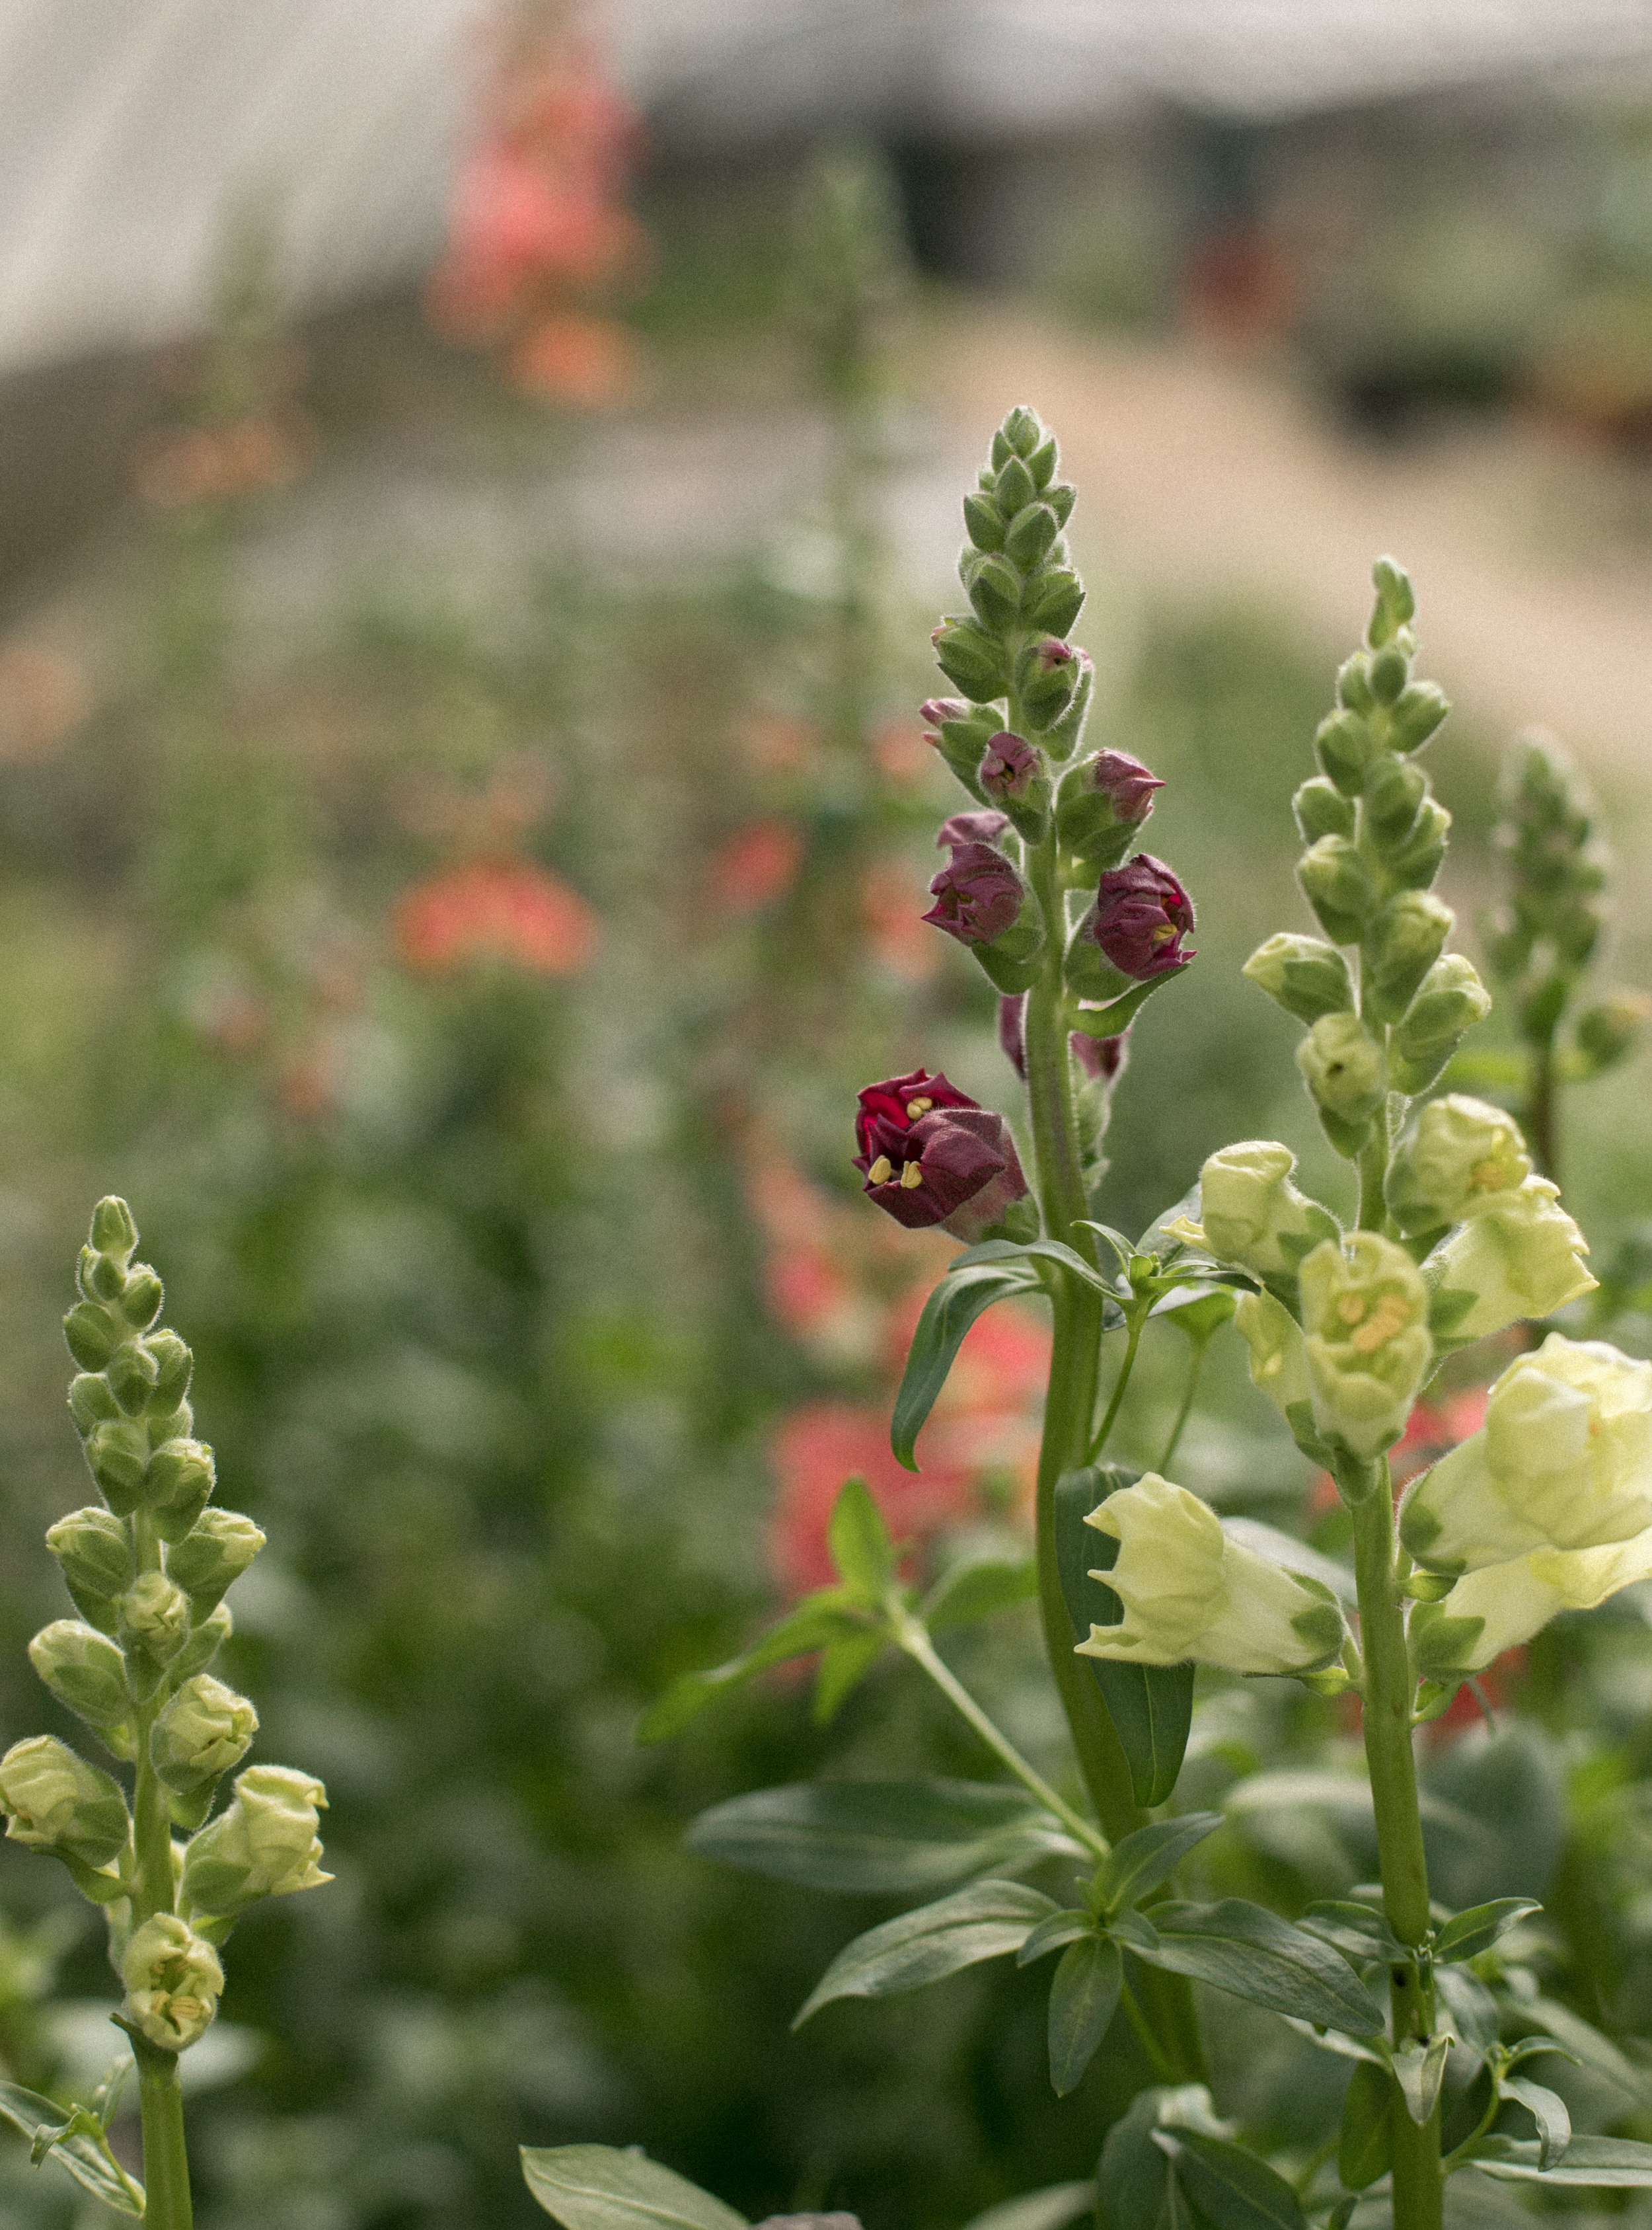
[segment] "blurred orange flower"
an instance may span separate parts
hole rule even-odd
[[[410,886],[395,903],[393,929],[400,954],[408,965],[424,972],[438,972],[494,959],[543,975],[569,976],[584,968],[593,957],[599,932],[599,919],[588,904],[560,879],[535,863],[518,861],[476,861],[451,867]]]
[[[777,816],[750,822],[730,836],[714,855],[710,872],[710,897],[717,911],[736,915],[756,913],[774,904],[791,889],[801,867],[806,848],[802,833],[794,822]]]
[[[528,331],[510,350],[505,364],[513,385],[527,394],[569,401],[588,409],[609,408],[626,401],[636,387],[640,369],[636,341],[626,328],[611,319],[587,314],[561,313],[544,319]]]

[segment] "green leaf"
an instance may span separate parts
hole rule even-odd
[[[1392,1934],[1380,1910],[1354,1900],[1327,1899],[1311,1903],[1302,1915],[1299,1925],[1327,1941],[1349,1957],[1360,1963],[1406,1961],[1412,1956]]]
[[[1123,1975],[1122,1957],[1116,1945],[1092,1934],[1072,1943],[1062,1956],[1052,1980],[1048,2014],[1048,2037],[1051,2084],[1057,2097],[1066,2097],[1077,2087],[1113,2020],[1122,1992]]]
[[[1056,1911],[1033,1930],[1018,1952],[1017,1967],[1024,1967],[1086,1936],[1099,1937],[1101,1932],[1094,1915],[1088,1909],[1070,1908]]]
[[[1509,2070],[1530,2059],[1546,2054],[1557,2054],[1575,2065],[1582,2064],[1577,2056],[1556,2040],[1536,2035],[1522,2038],[1518,2044],[1507,2049],[1503,2059],[1503,2066]]]
[[[1357,2195],[1352,2195],[1339,2201],[1327,2218],[1325,2230],[1347,2230],[1359,2202]]]
[[[752,1792],[711,1808],[693,1822],[685,1839],[691,1851],[750,1871],[813,1888],[897,1895],[950,1887],[982,1873],[1010,1871],[1051,1854],[1080,1858],[1087,1855],[1054,1818],[1014,1788],[936,1778],[914,1781],[813,1781]]]
[[[1481,2141],[1471,2157],[1475,2167],[1501,2180],[1540,2181],[1546,2185],[1604,2188],[1652,2188],[1652,2145],[1625,2139],[1584,2136],[1573,2137],[1559,2165],[1547,2170],[1540,2166],[1540,2144],[1494,2135]]]
[[[49,2156],[76,2182],[112,2209],[140,2218],[144,2209],[144,2188],[120,2169],[109,2152],[106,2138],[90,2132],[99,2127],[96,2117],[83,2109],[74,2110],[66,2117],[62,2109],[52,2099],[10,2082],[0,2082],[0,2113],[29,2138],[36,2165]]]
[[[1462,2044],[1473,2053],[1483,2057],[1499,2041],[1500,2019],[1496,2000],[1488,1987],[1462,1966],[1447,1965],[1435,1969],[1436,1997],[1444,2008]]]
[[[859,1607],[871,1609],[880,1604],[895,1575],[897,1555],[884,1519],[864,1479],[855,1476],[846,1480],[836,1498],[828,1524],[828,1549],[849,1599]]]
[[[1309,2230],[1292,2187],[1264,2162],[1242,2146],[1195,2130],[1158,2131],[1154,2142],[1169,2154],[1177,2181],[1214,2230]]]
[[[1540,2025],[1543,2032],[1576,2056],[1580,2063],[1603,2077],[1642,2109],[1648,2103],[1648,2079],[1610,2040],[1563,2003],[1540,1996],[1520,2009]]]
[[[1257,1905],[1235,1898],[1208,1905],[1171,1903],[1154,1908],[1153,1923],[1160,1939],[1156,1951],[1141,1954],[1153,1963],[1203,1982],[1279,2013],[1358,2035],[1376,2035],[1384,2027],[1384,2016],[1348,1963],[1331,1947]]]
[[[1038,1289],[1037,1275],[1029,1269],[978,1266],[960,1270],[954,1266],[929,1294],[915,1331],[891,1416],[890,1443],[897,1460],[909,1470],[918,1470],[915,1452],[916,1439],[944,1385],[962,1341],[978,1318],[997,1300]]]
[[[1345,2098],[1340,2130],[1337,2157],[1339,2178],[1347,2190],[1360,2192],[1389,2171],[1392,2155],[1389,2116],[1392,2084],[1385,2069],[1374,2063],[1364,2060],[1355,2066]]]
[[[1096,2202],[1098,2230],[1154,2230],[1170,2182],[1170,2162],[1152,2139],[1158,2124],[1162,2093],[1150,2089],[1138,2093],[1122,2117],[1113,2124],[1104,2141],[1096,2177]]]
[[[742,1654],[719,1666],[681,1675],[644,1714],[638,1725],[638,1741],[650,1744],[676,1734],[721,1692],[782,1661],[823,1648],[844,1635],[862,1631],[860,1621],[847,1610],[842,1591],[835,1588],[811,1595]]]
[[[1013,1563],[996,1558],[961,1560],[943,1575],[921,1608],[919,1615],[933,1634],[972,1623],[1012,1606],[1037,1597],[1037,1570],[1034,1560]]]
[[[879,1925],[852,1940],[833,1961],[793,2021],[797,2029],[823,2006],[839,1998],[883,1996],[918,1989],[970,1965],[1018,1951],[1033,1928],[1057,1911],[1052,1900],[1024,1885],[988,1879]]]
[[[588,2143],[550,2148],[520,2148],[523,2172],[530,2191],[543,2209],[570,2230],[748,2230],[745,2218],[677,2174],[636,2151]]]
[[[1472,1907],[1456,1914],[1438,1930],[1434,1947],[1434,1959],[1443,1963],[1466,1962],[1491,1947],[1505,1931],[1528,1914],[1543,1909],[1537,1900],[1521,1898],[1503,1898]]]
[[[1099,1908],[1109,1916],[1134,1905],[1167,1879],[1186,1852],[1224,1823],[1222,1814],[1194,1813],[1177,1819],[1152,1823],[1129,1834],[1115,1846],[1097,1873],[1092,1893]]]
[[[963,2230],[1061,2230],[1082,2214],[1089,2214],[1095,2203],[1096,2187],[1093,2179],[1048,2187],[1001,2203],[973,2218]]]
[[[821,1654],[813,1697],[812,1717],[816,1726],[828,1725],[849,1695],[877,1663],[886,1645],[887,1636],[880,1631],[850,1634],[830,1642]]]
[[[1498,2081],[1501,2095],[1514,2098],[1532,2114],[1538,2128],[1540,2149],[1539,2166],[1545,2170],[1552,2169],[1566,2153],[1572,2137],[1569,2112],[1563,2100],[1552,2091],[1528,2079],[1504,2074]]]
[[[1166,1802],[1174,1790],[1191,1728],[1193,1666],[1153,1666],[1088,1658],[1129,1766],[1135,1801],[1145,1808]],[[1109,1494],[1136,1481],[1141,1474],[1118,1466],[1088,1466],[1063,1473],[1056,1486],[1055,1532],[1061,1585],[1077,1640],[1088,1639],[1091,1624],[1115,1623],[1122,1613],[1116,1596],[1089,1576],[1093,1569],[1109,1569],[1117,1551],[1118,1543],[1083,1524],[1084,1517]]]
[[[1016,1259],[1051,1261],[1114,1300],[1119,1298],[1116,1289],[1096,1266],[1064,1243],[1040,1237],[1025,1241],[990,1240],[961,1252],[948,1266],[948,1275],[981,1266],[996,1267]]]
[[[1402,2092],[1409,2116],[1419,2128],[1427,2123],[1437,2104],[1452,2040],[1444,2033],[1435,2034],[1426,2045],[1411,2039],[1392,2053],[1392,2072]]]

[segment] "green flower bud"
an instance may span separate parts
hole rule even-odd
[[[107,1362],[117,1339],[125,1336],[125,1324],[120,1324],[109,1310],[95,1301],[83,1300],[72,1308],[63,1319],[64,1334],[74,1361],[87,1371],[100,1371]]]
[[[116,1626],[116,1600],[127,1589],[132,1578],[132,1549],[123,1524],[105,1508],[90,1505],[68,1514],[47,1531],[47,1545],[59,1560],[66,1584],[77,1609],[92,1626],[112,1634]]]
[[[1375,653],[1370,663],[1369,680],[1372,694],[1379,705],[1385,707],[1392,706],[1399,698],[1410,677],[1410,658],[1398,645],[1391,643]]]
[[[181,1540],[196,1523],[213,1490],[215,1478],[212,1449],[204,1444],[190,1439],[171,1439],[156,1449],[148,1466],[145,1498],[153,1513],[157,1531],[169,1543]]]
[[[266,1536],[248,1517],[220,1507],[205,1509],[192,1532],[169,1550],[166,1560],[167,1575],[189,1595],[198,1616],[202,1616],[218,1603],[235,1580],[246,1570],[266,1542]]]
[[[1385,556],[1374,560],[1372,577],[1376,591],[1376,601],[1365,639],[1373,651],[1393,641],[1415,616],[1416,604],[1413,587],[1406,570],[1392,558]]]
[[[119,1517],[129,1516],[139,1503],[148,1467],[149,1440],[141,1425],[106,1420],[94,1425],[86,1437],[85,1452],[93,1476],[112,1511]]]
[[[118,1196],[110,1196],[101,1200],[93,1210],[90,1228],[90,1244],[99,1254],[114,1257],[123,1266],[130,1259],[138,1241],[138,1233],[127,1203]]]
[[[1084,1522],[1120,1543],[1113,1568],[1091,1574],[1117,1595],[1125,1614],[1118,1625],[1094,1625],[1077,1653],[1117,1661],[1167,1665],[1193,1660],[1242,1674],[1289,1673],[1312,1670],[1332,1660],[1342,1647],[1345,1628],[1340,1608],[1328,1591],[1231,1540],[1210,1507],[1186,1489],[1149,1472],[1136,1485],[1112,1493]]]
[[[1364,925],[1378,906],[1378,895],[1368,865],[1354,844],[1343,837],[1325,836],[1312,844],[1298,862],[1297,875],[1302,888],[1327,935],[1337,944],[1358,943]]]
[[[119,1630],[123,1640],[159,1666],[171,1662],[190,1637],[190,1602],[183,1591],[161,1572],[149,1571],[140,1575],[119,1604]]]
[[[960,565],[960,575],[974,608],[983,626],[996,632],[1011,628],[1017,623],[1022,599],[1022,580],[1014,565],[1002,554],[967,552]]]
[[[1375,700],[1369,681],[1369,656],[1360,651],[1353,654],[1339,669],[1336,680],[1336,694],[1340,705],[1357,713],[1368,714],[1375,709]]]
[[[1430,1102],[1419,1111],[1397,1150],[1385,1184],[1387,1206],[1402,1232],[1411,1235],[1440,1229],[1500,1206],[1531,1174],[1531,1164],[1519,1125],[1506,1112],[1466,1095],[1451,1094]]]
[[[1401,844],[1413,829],[1428,791],[1427,779],[1420,769],[1392,756],[1385,756],[1373,771],[1365,793],[1366,826],[1379,848],[1385,850]]]
[[[1452,815],[1432,796],[1424,798],[1411,833],[1402,842],[1386,849],[1385,862],[1392,879],[1404,886],[1421,889],[1431,885],[1443,862]]]
[[[151,1738],[151,1756],[159,1779],[183,1795],[193,1795],[236,1764],[245,1754],[256,1731],[259,1718],[253,1705],[210,1675],[199,1674],[186,1681],[171,1698],[156,1722]]]
[[[223,1972],[215,1950],[179,1917],[159,1912],[135,1930],[122,1957],[120,1971],[126,1994],[122,2014],[153,2046],[177,2053],[199,2040],[213,2021],[223,1985]]]
[[[1061,526],[1053,509],[1045,503],[1033,502],[1014,515],[1006,530],[1003,551],[1015,565],[1026,572],[1041,563],[1059,537]]]
[[[1343,796],[1330,782],[1316,777],[1303,783],[1294,794],[1293,809],[1298,828],[1304,842],[1311,844],[1327,835],[1353,839],[1357,826],[1353,802]]]
[[[1089,661],[1057,639],[1046,636],[1033,639],[1024,646],[1014,664],[1016,690],[1025,719],[1039,731],[1059,721],[1070,708]]]
[[[1318,1021],[1297,1046],[1295,1059],[1334,1144],[1342,1152],[1357,1151],[1364,1127],[1383,1105],[1388,1081],[1382,1044],[1353,1013],[1333,1013]]]
[[[1300,1021],[1311,1024],[1328,1014],[1352,1010],[1355,999],[1347,963],[1337,948],[1315,938],[1282,932],[1268,938],[1247,961],[1242,972]]]
[[[989,702],[1006,694],[1010,677],[1004,647],[974,619],[965,617],[945,620],[932,636],[936,659],[943,672],[971,702]]]
[[[1435,1081],[1466,1032],[1490,1012],[1492,1001],[1470,963],[1461,954],[1447,954],[1435,964],[1394,1033],[1391,1044],[1393,1089],[1413,1096]]]
[[[925,702],[920,717],[933,724],[926,737],[961,784],[983,804],[987,800],[976,777],[984,751],[992,737],[999,732],[1002,723],[994,710],[970,712],[960,699],[937,699]]]
[[[1025,624],[1062,638],[1069,633],[1084,603],[1086,592],[1073,570],[1059,566],[1048,569],[1028,583],[1024,603],[1023,618]]]
[[[1415,1263],[1403,1247],[1375,1233],[1359,1230],[1340,1243],[1325,1242],[1306,1258],[1300,1273],[1303,1324],[1315,1420],[1321,1439],[1346,1448],[1357,1459],[1369,1462],[1401,1436],[1412,1403],[1432,1368],[1433,1345],[1428,1328],[1429,1292]]]
[[[146,1344],[157,1364],[157,1378],[151,1405],[157,1413],[175,1409],[187,1396],[192,1374],[193,1358],[190,1349],[176,1332],[165,1329],[151,1334]]]
[[[147,1406],[158,1380],[158,1366],[143,1342],[129,1340],[116,1347],[106,1369],[108,1383],[120,1408],[128,1415],[140,1415]]]
[[[134,1331],[147,1331],[159,1314],[164,1302],[164,1289],[161,1279],[148,1266],[139,1265],[130,1273],[119,1299],[119,1312]]]
[[[125,1848],[131,1831],[125,1796],[112,1776],[82,1759],[54,1736],[38,1736],[16,1743],[0,1760],[0,1807],[7,1814],[6,1837],[42,1853],[72,1859],[95,1869],[107,1866]]]
[[[974,546],[980,551],[1000,551],[1004,546],[1005,521],[1000,509],[992,495],[978,491],[966,495],[963,500],[963,510],[966,530]]]
[[[119,1421],[121,1411],[106,1378],[100,1373],[81,1372],[70,1382],[69,1404],[74,1422],[84,1440],[99,1422]]]
[[[1023,461],[1018,456],[1011,456],[1000,468],[993,492],[1000,508],[1007,519],[1013,516],[1034,499],[1038,492],[1032,475]]]
[[[82,1247],[77,1260],[76,1282],[84,1298],[89,1301],[117,1304],[124,1292],[126,1280],[125,1270],[119,1262],[88,1247]]]
[[[61,1620],[43,1627],[30,1642],[29,1654],[39,1678],[59,1700],[94,1728],[117,1727],[129,1717],[132,1706],[123,1654],[113,1640],[82,1621]]]
[[[1405,890],[1389,900],[1368,925],[1362,944],[1362,982],[1365,1011],[1372,1021],[1398,1022],[1441,952],[1456,919],[1450,909],[1429,892]]]
[[[1527,1176],[1520,1184],[1491,1201],[1430,1253],[1423,1269],[1434,1294],[1433,1319],[1437,1335],[1460,1346],[1522,1320],[1541,1318],[1595,1288],[1597,1282],[1583,1264],[1589,1247],[1574,1220],[1559,1206],[1558,1187],[1537,1176]]]
[[[228,1605],[220,1602],[197,1622],[169,1670],[173,1685],[179,1685],[209,1666],[233,1631],[233,1617]]]
[[[1408,754],[1419,750],[1437,730],[1450,713],[1450,705],[1442,690],[1436,684],[1411,682],[1389,710],[1385,727],[1385,738],[1395,751]]]
[[[1244,1267],[1267,1281],[1282,1285],[1294,1293],[1301,1261],[1321,1241],[1340,1238],[1340,1226],[1330,1212],[1302,1193],[1291,1182],[1297,1159],[1286,1146],[1275,1142],[1250,1141],[1225,1148],[1205,1161],[1200,1179],[1200,1220],[1210,1250],[1219,1260]]]
[[[1590,1074],[1598,1074],[1627,1057],[1639,1041],[1652,1008],[1652,1003],[1643,993],[1619,989],[1578,1016],[1575,1034],[1578,1052],[1587,1064]]]
[[[1327,716],[1316,731],[1315,747],[1320,764],[1340,793],[1348,800],[1359,797],[1365,787],[1367,775],[1378,747],[1369,725],[1358,713],[1340,709]]]
[[[333,1878],[321,1871],[318,1809],[327,1806],[323,1782],[295,1769],[267,1766],[249,1769],[237,1778],[232,1800],[222,1814],[192,1839],[184,1855],[181,1894],[187,1910],[198,1917],[228,1918],[263,1896],[289,1894],[321,1885]]]
[[[1304,1440],[1318,1445],[1313,1411],[1313,1388],[1302,1331],[1288,1309],[1271,1293],[1240,1295],[1233,1319],[1249,1350],[1249,1369],[1253,1384],[1274,1403],[1300,1446]]]
[[[1402,1510],[1402,1537],[1411,1555],[1431,1569],[1453,1573],[1503,1564],[1533,1550],[1585,1550],[1624,1544],[1652,1530],[1652,1363],[1630,1360],[1605,1342],[1575,1343],[1552,1333],[1537,1352],[1520,1357],[1495,1383],[1488,1395],[1486,1424],[1417,1479]]]

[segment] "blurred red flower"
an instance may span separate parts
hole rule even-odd
[[[599,931],[598,918],[586,901],[553,873],[532,862],[476,861],[446,869],[408,887],[395,904],[393,931],[400,954],[408,965],[425,972],[444,971],[480,961],[498,960],[540,974],[565,976],[580,971],[593,957]]]
[[[864,1477],[897,1542],[919,1545],[977,1513],[971,1477],[960,1466],[929,1464],[916,1475],[900,1466],[890,1450],[887,1418],[884,1407],[822,1400],[797,1408],[781,1421],[770,1447],[778,1486],[768,1529],[769,1561],[778,1587],[787,1598],[832,1582],[835,1576],[827,1546],[827,1525],[844,1481],[854,1475]]]
[[[611,319],[582,313],[558,313],[533,325],[511,348],[505,362],[513,385],[525,393],[569,401],[591,409],[611,408],[625,401],[635,388],[640,371],[637,345],[627,329]]]
[[[710,895],[714,906],[724,914],[750,914],[763,911],[789,892],[802,865],[806,846],[802,832],[789,820],[774,816],[749,823],[729,838],[714,856],[710,871]]]

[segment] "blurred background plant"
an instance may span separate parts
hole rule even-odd
[[[942,1248],[899,1236],[858,1198],[842,1110],[865,1078],[923,1062],[989,1102],[1003,1077],[993,1000],[921,926],[946,796],[916,707],[937,685],[911,655],[961,538],[959,469],[1013,401],[1064,420],[1086,502],[1095,739],[1144,758],[1165,780],[1157,823],[1201,910],[1188,980],[1142,1019],[1109,1139],[1109,1219],[1132,1231],[1184,1193],[1206,1152],[1236,1137],[1277,1136],[1313,1188],[1338,1175],[1293,1088],[1290,1027],[1237,970],[1291,905],[1290,795],[1373,546],[1408,557],[1459,709],[1435,774],[1456,821],[1450,895],[1466,915],[1502,904],[1510,862],[1495,843],[1496,749],[1533,717],[1569,744],[1602,802],[1551,789],[1632,860],[1644,829],[1645,91],[1545,100],[1494,54],[1455,89],[1372,82],[1370,42],[1315,106],[1212,106],[1234,54],[1219,10],[1178,54],[1102,29],[1068,53],[1067,85],[1128,48],[1147,93],[1104,124],[1078,106],[984,138],[890,48],[882,105],[786,59],[816,51],[789,14],[774,64],[711,40],[675,71],[557,10],[505,10],[440,51],[455,153],[367,36],[280,56],[321,112],[322,62],[362,106],[349,215],[318,245],[313,209],[345,133],[310,148],[316,190],[238,143],[230,184],[205,199],[195,336],[120,363],[15,374],[0,395],[0,1292],[10,1553],[0,1590],[0,1737],[42,1724],[24,1658],[56,1578],[42,1526],[83,1498],[55,1325],[88,1199],[125,1193],[197,1357],[198,1402],[233,1501],[275,1544],[242,1589],[228,1678],[253,1687],[271,1755],[325,1776],[337,1880],[325,1898],[254,1916],[191,2103],[203,2227],[354,2230],[537,2221],[515,2143],[635,2140],[756,2218],[777,2207],[852,2207],[872,2230],[940,2229],[1094,2164],[1091,2134],[1143,2079],[1109,2044],[1076,2107],[1050,2098],[1037,1978],[982,1972],[859,2021],[852,2006],[789,2040],[787,2021],[836,1948],[884,1911],[740,1879],[680,1847],[685,1822],[720,1796],[768,1782],[987,1764],[942,1707],[874,1677],[827,1731],[801,1688],[764,1685],[664,1752],[637,1752],[636,1714],[676,1672],[727,1654],[820,1577],[826,1511],[859,1468],[916,1556],[936,1563],[1022,1525],[1045,1331],[1006,1308],[981,1322],[915,1479],[887,1454],[895,1373]],[[1521,1948],[1540,2017],[1609,2040],[1555,2080],[1646,2135],[1649,1606],[1634,1590],[1486,1685],[1495,1724],[1449,1717],[1429,1737],[1431,1859],[1445,1897],[1546,1896],[1560,1924]],[[1295,1909],[1372,1869],[1346,1766],[1354,1741],[1335,1705],[1203,1674],[1185,1795],[1229,1814],[1206,1850],[1219,1887]],[[0,1858],[0,2056],[18,2081],[64,2093],[106,2063],[99,1954],[43,1873]],[[1605,1270],[1587,1317],[1652,1353],[1642,1054],[1565,1102],[1567,1195]],[[1182,1444],[1226,1509],[1339,1550],[1338,1518],[1219,1345]],[[1216,2031],[1221,2111],[1275,2143],[1334,2071],[1231,2013]],[[1032,1634],[1014,1615],[965,1638],[968,1677],[1035,1757],[1049,1755]],[[1160,1326],[1144,1350],[1118,1428],[1122,1460],[1151,1462],[1180,1402],[1186,1344]],[[42,2225],[74,2218],[17,2146],[0,2151],[0,2207]],[[427,236],[370,281],[345,268],[434,180]],[[1615,977],[1651,982],[1643,878],[1621,875]],[[1456,1357],[1434,1392],[1440,1439],[1458,1438],[1495,1358]]]

